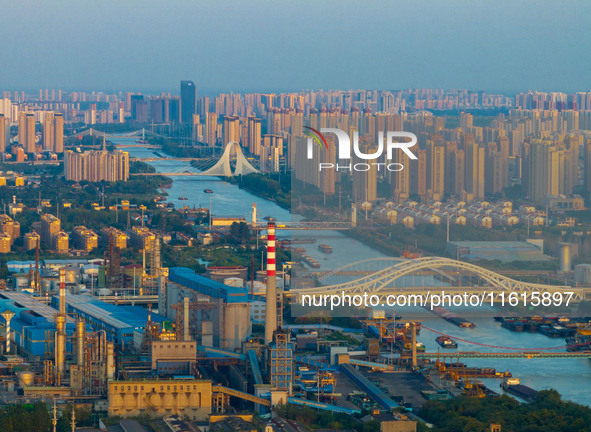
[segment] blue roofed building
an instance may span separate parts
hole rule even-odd
[[[16,314],[11,322],[11,326],[14,342],[19,348],[19,353],[39,357],[53,357],[55,345],[55,317],[58,313],[57,309],[47,304],[40,298],[28,294],[4,291],[0,293],[0,311],[10,310]],[[66,325],[67,340],[66,347],[67,351],[71,351],[71,337],[75,329],[75,321],[71,318],[67,318]]]
[[[142,332],[147,323],[148,319],[149,311],[143,307],[137,306],[123,306],[106,303],[88,294],[66,294],[66,312],[69,316],[75,315],[83,319],[95,331],[104,330],[108,340],[120,346],[129,348],[133,343],[135,331]],[[151,313],[151,321],[158,323],[163,323],[166,319],[157,313]],[[52,299],[52,303],[57,306],[59,298],[55,295]]]
[[[200,344],[230,350],[234,350],[240,348],[243,341],[250,336],[252,328],[251,324],[249,296],[248,289],[241,287],[229,286],[197,274],[192,269],[181,267],[169,268],[168,280],[165,286],[161,285],[159,311],[166,314],[167,318],[174,319],[176,312],[172,306],[181,303],[186,296],[191,302],[210,303],[211,307],[206,317],[199,315],[197,325],[198,331],[196,335],[199,339]]]

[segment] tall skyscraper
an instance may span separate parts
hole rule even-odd
[[[192,116],[196,113],[196,87],[192,81],[181,81],[180,87],[181,95],[181,122],[187,124],[191,124],[192,120]]]
[[[586,139],[584,146],[584,186],[587,193],[591,195],[591,139]]]
[[[43,151],[53,151],[54,145],[53,141],[54,139],[54,116],[53,112],[46,112],[43,121],[42,125],[43,139]]]
[[[6,151],[6,147],[8,142],[7,138],[7,134],[9,127],[7,127],[8,125],[8,119],[3,115],[5,114],[0,114],[0,153],[4,153]]]
[[[430,141],[427,143],[428,167],[427,175],[428,173],[428,195],[433,199],[438,201],[443,198],[445,186],[445,147],[437,142]]]
[[[62,113],[56,113],[54,116],[54,126],[53,130],[54,134],[54,140],[53,138],[54,147],[53,151],[56,153],[63,153],[64,149],[63,148],[63,139],[64,119]]]
[[[467,134],[462,137],[465,154],[465,184],[466,192],[471,195],[472,199],[480,200],[484,198],[485,174],[485,152],[483,147],[476,143],[472,134]]]
[[[148,123],[148,102],[145,100],[143,95],[132,95],[131,98],[131,120],[135,122],[142,123]]]
[[[223,131],[223,144],[224,148],[231,142],[240,142],[240,122],[238,116],[224,116]]]
[[[208,145],[214,147],[217,142],[218,115],[212,112],[207,113],[206,126],[206,134],[207,136],[206,141]]]
[[[355,157],[353,164],[362,164],[366,163],[370,166],[366,171],[363,167],[360,171],[352,171],[354,197],[356,202],[375,202],[377,198],[377,168],[374,164],[378,160],[365,160]],[[374,144],[368,143],[363,143],[360,145],[362,153],[371,154],[376,152],[377,148]]]
[[[527,156],[527,172],[526,183],[529,199],[534,202],[543,204],[548,197],[556,197],[560,195],[568,196],[572,194],[574,185],[573,180],[573,171],[575,165],[572,160],[573,156],[573,152],[564,147],[563,143],[546,140],[536,139],[531,142]]]
[[[256,118],[251,116],[252,117],[248,117],[248,128],[247,143],[248,149],[250,153],[256,155],[260,155],[261,139],[261,119]]]
[[[405,167],[401,170],[394,172],[393,176],[394,184],[394,197],[401,200],[408,199],[411,192],[411,170],[415,167],[411,165],[411,158],[399,148],[395,150],[395,161]]]
[[[19,114],[18,137],[19,144],[23,147],[26,153],[33,153],[36,151],[35,140],[35,118],[34,114],[24,112]]]

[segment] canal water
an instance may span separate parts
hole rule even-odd
[[[297,215],[292,216],[288,211],[267,200],[250,193],[216,177],[174,176],[171,188],[167,189],[169,201],[177,207],[187,206],[208,207],[211,198],[213,216],[241,216],[250,221],[252,203],[256,203],[259,219],[269,216],[281,221],[299,220]],[[500,371],[509,371],[524,384],[538,390],[553,388],[560,392],[564,399],[591,406],[591,362],[587,359],[473,359],[464,361],[468,366],[493,367]],[[509,348],[545,348],[565,345],[563,339],[552,339],[537,333],[515,333],[503,328],[491,318],[469,318],[476,324],[475,328],[467,329],[460,328],[433,315],[424,319],[424,326],[452,336],[482,344],[504,347],[495,348],[458,342],[458,350],[484,352],[507,352]],[[321,266],[320,270],[331,270],[353,262],[385,256],[367,246],[336,231],[296,231],[292,237],[314,237],[317,241],[313,244],[297,245],[305,248],[308,254],[318,260]],[[159,172],[179,172],[190,168],[188,161],[148,161]],[[418,337],[428,352],[444,352],[434,340],[439,335],[423,329]],[[138,147],[127,147],[131,157],[157,157],[152,150]],[[485,384],[495,391],[501,392],[499,385],[502,380],[484,379]],[[329,244],[334,249],[332,254],[323,254],[316,246],[321,243]],[[135,138],[117,138],[111,140],[120,144],[135,144]],[[287,238],[290,233],[279,231],[278,236]],[[213,194],[204,194],[203,189],[213,189]],[[179,196],[187,196],[187,201],[178,200]],[[461,310],[449,309],[461,316]]]

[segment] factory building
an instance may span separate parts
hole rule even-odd
[[[212,404],[212,384],[210,380],[186,379],[188,380],[167,380],[109,381],[109,416],[131,417],[145,414],[154,416],[171,415],[177,415],[194,420],[205,420],[211,412]]]
[[[446,251],[448,256],[455,259],[480,260],[498,260],[502,262],[523,261],[546,261],[551,259],[543,253],[543,242],[539,240],[529,240],[524,242],[518,241],[453,241],[447,243]]]
[[[209,315],[201,324],[203,333],[207,334],[211,328],[213,345],[222,349],[233,350],[240,348],[243,341],[251,335],[250,307],[248,297],[248,290],[244,288],[228,286],[196,274],[192,269],[178,267],[170,269],[165,292],[165,305],[161,304],[160,309],[163,314],[166,309],[166,316],[172,319],[177,314],[172,306],[182,301],[186,297],[208,302],[212,305]]]
[[[10,310],[16,314],[11,321],[11,329],[13,333],[13,342],[18,346],[18,352],[37,357],[47,357],[54,354],[56,327],[55,320],[58,310],[46,304],[27,294],[3,291],[0,295],[0,310]],[[65,327],[68,341],[75,330],[75,323],[71,318],[67,318]],[[71,344],[67,341],[66,350],[71,350]]]
[[[149,312],[144,308],[137,306],[122,306],[105,303],[87,294],[66,294],[66,312],[69,314],[74,314],[80,317],[96,331],[104,330],[107,336],[107,340],[116,344],[123,348],[129,348],[133,343],[135,329],[139,330],[144,328],[148,320],[148,316]],[[159,323],[164,322],[164,318],[157,314],[151,313],[151,321]],[[58,298],[53,296],[53,304],[57,304]]]

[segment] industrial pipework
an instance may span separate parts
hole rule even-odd
[[[183,314],[183,323],[184,327],[183,340],[186,341],[190,341],[191,339],[190,333],[189,330],[189,297],[184,297],[184,302],[183,307],[184,305]]]

